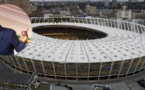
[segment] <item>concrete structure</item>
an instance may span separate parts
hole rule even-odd
[[[131,10],[121,11],[123,10],[118,10],[117,13],[117,18],[121,18],[127,20],[125,19],[130,20],[132,17],[132,11]]]
[[[143,10],[139,11],[137,9],[137,11],[133,9],[131,10],[127,10],[127,8],[128,7],[124,6],[123,5],[122,10],[117,10],[117,18],[121,18],[126,20],[137,19],[142,19],[140,18],[144,19],[145,17],[145,12]]]
[[[93,15],[97,14],[97,10],[96,6],[94,6],[86,5],[86,13],[92,15]]]
[[[122,9],[124,10],[117,10],[117,18],[121,18],[127,20],[131,20],[132,18],[132,10],[126,10],[126,6],[123,6]]]
[[[53,18],[44,18],[31,18],[33,24],[32,24],[35,32],[33,35],[31,42],[24,50],[15,56],[1,56],[7,63],[15,68],[27,73],[37,73],[40,77],[44,77],[53,79],[57,80],[76,81],[81,81],[83,80],[89,83],[90,81],[105,80],[109,81],[111,79],[117,79],[134,75],[141,72],[145,67],[145,52],[144,54],[145,46],[145,36],[144,34],[145,30],[145,26],[128,22],[96,18],[59,18],[61,17]],[[84,31],[82,30],[76,33],[76,35],[82,33],[86,30],[89,30],[86,32],[84,34],[94,37],[94,39],[88,40],[65,40],[48,37],[41,35],[48,34],[46,33],[54,31],[49,29],[53,26],[57,28],[62,35],[63,29],[59,29],[60,26],[82,29],[80,28],[85,29]],[[107,36],[99,38],[94,36],[97,35],[89,32],[93,32],[99,32],[107,34]],[[36,32],[35,30],[39,30]],[[66,33],[64,30],[64,34]]]
[[[18,6],[24,10],[29,16],[30,14],[30,1],[28,0],[0,0],[0,4],[10,4]]]

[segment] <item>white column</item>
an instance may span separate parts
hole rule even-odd
[[[123,60],[121,65],[118,75],[118,79],[123,68],[124,62],[126,60]]]
[[[111,68],[109,74],[109,78],[107,79],[110,79],[111,74],[114,63],[114,61],[112,61],[111,66]]]
[[[37,72],[34,64],[34,60],[31,59],[31,62],[33,66],[34,71]]]
[[[24,59],[22,58],[24,64],[27,70],[28,72],[29,70],[26,63]]]
[[[45,76],[46,76],[46,74],[44,66],[43,61],[41,61],[42,68]]]
[[[128,69],[126,75],[127,77],[127,73],[128,74],[131,67],[134,60],[135,59],[131,59],[131,61]]]
[[[100,68],[99,73],[98,80],[100,80],[101,72],[102,66],[102,62],[100,62]]]
[[[16,59],[16,60],[20,68],[21,70],[22,68],[16,56],[13,57]]]
[[[139,58],[138,62],[135,68],[134,72],[136,72],[136,70],[142,58],[143,57]]]
[[[9,56],[9,58],[12,62],[14,67],[16,67],[16,65],[11,56]]]
[[[66,60],[64,63],[64,66],[65,78],[67,81],[67,77],[66,68]]]

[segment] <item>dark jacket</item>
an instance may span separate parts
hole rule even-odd
[[[2,27],[0,25],[0,55],[13,55],[14,53],[14,49],[18,52],[19,52],[23,49],[24,49],[26,45],[22,42],[19,41],[15,31],[11,29]]]

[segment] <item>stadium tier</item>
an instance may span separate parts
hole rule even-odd
[[[41,77],[46,77],[54,79],[73,80],[77,81],[82,80],[90,81],[97,80],[106,80],[120,78],[129,76],[141,72],[145,67],[145,26],[133,23],[121,21],[107,19],[95,18],[69,18],[65,17],[61,18],[53,18],[31,17],[32,25],[34,30],[33,35],[31,39],[31,43],[28,44],[26,48],[15,56],[1,56],[5,62],[15,68],[24,72],[32,74],[33,73],[37,73]]]

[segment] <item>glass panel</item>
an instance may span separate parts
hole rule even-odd
[[[109,75],[111,67],[111,62],[105,62],[107,63],[102,63],[101,72],[101,76],[108,75]]]
[[[135,30],[138,34],[138,28],[136,24],[135,26]]]
[[[78,72],[78,76],[88,76],[88,63],[79,63],[77,64]]]
[[[36,70],[38,73],[44,73],[43,70],[42,66],[41,61],[35,60],[33,60]]]
[[[125,29],[128,30],[128,24],[125,22],[124,21]]]
[[[32,18],[31,23],[35,23],[35,19],[33,19]]]
[[[126,29],[125,28],[124,22],[121,22],[122,26],[122,29]]]
[[[131,27],[130,23],[128,23],[128,27],[129,31],[131,31]]]
[[[54,19],[53,18],[49,18],[49,23],[55,22],[54,21]]]
[[[65,76],[65,71],[63,62],[62,64],[58,63],[54,63],[55,67],[55,71],[56,75],[61,76]]]
[[[79,18],[79,22],[82,23],[83,23],[83,19],[81,18]]]
[[[24,63],[22,58],[17,56],[16,57],[17,59],[20,64],[22,69],[25,70],[27,70]]]
[[[57,22],[60,22],[61,24],[61,18],[57,18]]]
[[[105,20],[105,24],[106,22],[105,26],[108,26],[108,20]]]
[[[49,22],[49,19],[47,17],[44,21],[45,23]]]
[[[111,73],[111,75],[116,74],[118,75],[120,69],[123,62],[124,61],[116,61],[118,62],[114,62],[113,67]]]
[[[99,25],[98,20],[99,19],[95,19],[95,24],[98,25]]]
[[[111,27],[111,22],[112,21],[108,20],[109,27]]]
[[[11,59],[10,61],[7,55],[3,55],[1,56],[0,54],[0,59],[1,61],[1,57],[5,62],[10,63]]]
[[[143,68],[141,68],[142,65],[145,61],[144,62],[145,58],[145,57],[142,57],[137,67],[136,71],[137,71]]]
[[[123,64],[122,71],[121,69],[121,74],[123,74],[127,73],[127,71],[130,65],[131,61],[132,60],[125,60]]]
[[[99,19],[97,19],[98,23],[98,25],[101,25],[101,20]]]
[[[66,22],[70,22],[70,18],[65,18],[66,20]],[[79,22],[79,19],[78,20]]]
[[[45,69],[45,73],[50,75],[54,75],[53,67],[52,62],[43,61],[43,64]]]
[[[20,67],[19,66],[15,57],[15,56],[12,55],[10,56],[13,61],[14,62],[16,67]]]
[[[69,20],[72,22],[75,22],[74,18],[73,18]]]
[[[117,21],[115,19],[114,23],[116,29],[117,27]]]
[[[35,72],[34,67],[33,69],[33,65],[30,59],[23,58],[23,59],[25,62],[29,71]]]
[[[145,63],[144,63],[142,68],[145,68]],[[145,60],[145,57],[142,59]]]
[[[36,20],[35,18],[35,23],[39,23],[39,18],[37,18]]]
[[[135,58],[137,59],[134,59],[130,68],[129,72],[134,72],[135,69],[137,64],[138,64],[139,58]]]
[[[7,56],[7,60],[11,66],[12,64],[13,66],[13,63],[9,56]]]
[[[40,23],[43,23],[44,22],[44,18],[40,18]]]
[[[141,26],[138,25],[139,34],[140,33],[142,33],[142,30]]]
[[[91,24],[91,20],[89,19],[87,19],[88,24]]]
[[[111,24],[112,22],[112,27],[115,27],[115,24],[113,20],[112,20]]]
[[[89,76],[99,76],[100,67],[100,63],[90,63],[90,65]]]
[[[66,70],[67,76],[76,76],[76,63],[66,63]]]

